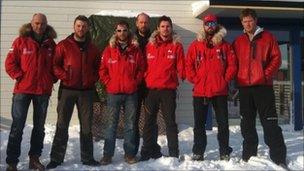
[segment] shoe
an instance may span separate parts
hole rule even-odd
[[[192,160],[195,161],[203,161],[204,160],[204,156],[199,154],[195,154],[192,156]]]
[[[185,156],[184,155],[180,155],[178,158],[178,161],[181,162],[185,160]]]
[[[151,157],[150,156],[142,155],[141,156],[139,160],[140,161],[146,161],[150,159]]]
[[[286,170],[290,170],[286,164],[287,163],[279,163],[276,165],[278,165],[285,169]]]
[[[6,171],[17,171],[17,164],[8,164],[7,169],[6,167]]]
[[[146,161],[152,158],[153,159],[157,159],[163,156],[164,155],[160,152],[156,152],[158,153],[149,154],[149,155],[142,153],[141,152],[141,156],[139,160],[140,161]]]
[[[230,159],[230,155],[224,154],[226,155],[220,155],[220,160],[222,160],[229,161]]]
[[[152,157],[150,158],[157,159],[163,156],[161,152],[156,152],[158,153],[154,153],[150,156]]]
[[[131,155],[125,155],[124,158],[126,163],[131,164],[133,164],[138,162],[136,158],[137,157],[135,157]]]
[[[107,165],[112,163],[112,157],[105,156],[101,159],[100,164],[103,165]]]
[[[46,169],[53,169],[60,165],[61,165],[61,163],[53,161],[49,161],[51,162],[48,164],[47,163]]]
[[[39,171],[43,171],[45,170],[45,166],[40,163],[39,156],[33,155],[28,157],[30,158],[29,165],[29,169],[37,170]]]
[[[100,163],[96,161],[93,159],[85,162],[81,162],[84,164],[82,165],[93,166],[99,166],[100,164]]]

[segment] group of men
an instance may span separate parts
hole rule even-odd
[[[135,20],[137,29],[133,34],[128,23],[124,21],[116,22],[114,33],[110,39],[108,45],[101,54],[92,42],[89,32],[90,23],[87,17],[80,15],[74,20],[74,32],[56,45],[53,39],[56,38],[56,31],[48,25],[46,16],[40,13],[34,14],[31,22],[21,27],[19,36],[13,43],[12,47],[9,51],[5,64],[6,70],[10,77],[16,80],[12,105],[12,115],[13,121],[7,147],[7,170],[17,170],[18,158],[20,154],[20,144],[30,102],[32,101],[34,110],[33,118],[33,129],[31,137],[31,148],[29,152],[29,169],[45,170],[39,159],[43,148],[44,128],[49,98],[52,91],[53,84],[60,80],[57,111],[58,115],[55,134],[50,155],[50,162],[45,168],[50,169],[55,168],[63,163],[67,147],[69,123],[76,103],[80,125],[80,136],[81,162],[85,165],[94,166],[111,164],[115,149],[116,133],[121,108],[124,108],[124,160],[130,164],[138,162],[136,156],[139,149],[140,139],[138,125],[141,105],[144,104],[144,115],[143,142],[141,148],[141,161],[160,158],[163,154],[157,140],[158,135],[157,114],[160,109],[164,118],[168,143],[169,157],[180,157],[178,142],[178,128],[175,120],[176,98],[176,91],[180,80],[186,79],[194,85],[193,92],[194,124],[194,139],[192,160],[203,161],[207,142],[205,126],[209,103],[213,105],[218,127],[218,136],[220,160],[229,160],[232,149],[229,145],[229,132],[227,103],[228,85],[231,80],[235,78],[239,84],[240,98],[241,132],[244,137],[242,159],[247,162],[251,156],[257,156],[258,137],[255,127],[255,120],[257,110],[264,130],[264,139],[270,150],[270,158],[278,165],[286,166],[286,148],[281,129],[278,125],[278,117],[275,109],[272,85],[272,77],[277,71],[281,63],[281,57],[277,42],[273,35],[257,25],[257,16],[255,11],[251,9],[245,9],[241,12],[240,19],[245,31],[231,45],[223,39],[227,32],[224,26],[219,25],[216,15],[210,14],[203,17],[203,28],[198,34],[197,39],[192,42],[185,57],[182,43],[179,36],[173,32],[173,24],[171,18],[163,15],[158,19],[156,31],[151,32],[149,28],[150,17],[145,13],[140,13]],[[100,162],[95,161],[93,154],[92,125],[94,84],[98,80],[106,86],[107,96],[107,102],[105,115],[106,125],[103,156]]]

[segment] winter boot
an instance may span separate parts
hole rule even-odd
[[[138,162],[136,158],[137,157],[135,157],[131,155],[126,154],[124,157],[126,163],[130,164],[130,165]]]
[[[53,169],[60,165],[61,165],[61,163],[53,161],[49,161],[51,162],[45,167],[48,169]]]
[[[6,171],[17,171],[17,164],[13,163],[10,164],[9,163],[6,169]]]
[[[100,164],[103,165],[107,165],[112,163],[112,157],[106,156],[105,156],[101,159]]]
[[[29,164],[29,169],[31,169],[41,171],[45,170],[45,166],[40,163],[39,156],[33,155],[29,156],[30,159]]]

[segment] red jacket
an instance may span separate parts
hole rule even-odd
[[[253,41],[250,41],[246,33],[242,34],[234,41],[233,45],[236,55],[238,63],[238,68],[237,81],[239,86],[267,85],[272,85],[273,79],[272,80],[273,75],[277,72],[281,64],[281,55],[279,47],[277,42],[275,38],[272,34],[267,31],[263,31],[262,29],[258,29],[253,39]]]
[[[23,93],[40,95],[45,94],[51,95],[53,83],[57,81],[52,69],[52,62],[55,50],[56,43],[52,40],[56,37],[56,32],[52,27],[48,25],[46,31],[45,35],[46,39],[40,44],[33,39],[31,35],[32,33],[32,28],[30,23],[22,26],[20,30],[20,36],[15,39],[5,61],[5,67],[6,71],[11,78],[17,80],[15,84],[14,93]]]
[[[101,82],[106,85],[107,92],[113,94],[122,93],[127,94],[131,94],[137,91],[138,84],[142,81],[145,68],[144,60],[140,49],[137,42],[129,42],[126,50],[122,52],[116,40],[115,36],[111,37],[109,45],[105,49],[102,54],[102,60],[101,65],[99,70],[99,74]]]
[[[157,31],[154,31],[151,36],[149,42],[146,47],[147,67],[145,78],[146,83],[148,88],[153,89],[176,89],[179,83],[178,81],[178,77],[183,80],[185,79],[184,62],[184,54],[183,47],[177,35],[173,35],[172,40],[166,41],[162,41]]]
[[[54,59],[54,70],[55,74],[61,81],[62,87],[70,89],[82,90],[93,89],[98,78],[98,71],[100,60],[99,56],[99,52],[96,46],[92,42],[88,41],[85,42],[84,49],[80,48],[77,43],[74,39],[72,34],[65,39],[58,43],[56,49],[56,53]]]
[[[228,84],[233,78],[236,73],[237,68],[236,65],[236,58],[231,45],[222,39],[226,33],[226,29],[220,26],[220,30],[213,36],[212,41],[214,46],[210,48],[206,46],[208,43],[206,40],[204,31],[198,36],[198,40],[193,41],[188,50],[186,61],[186,72],[187,78],[190,82],[194,84],[193,92],[193,96],[200,97],[210,97],[228,94]]]

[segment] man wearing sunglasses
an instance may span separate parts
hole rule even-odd
[[[145,65],[142,54],[137,42],[133,37],[129,29],[129,25],[126,21],[121,21],[116,24],[114,34],[111,38],[108,45],[102,53],[102,60],[99,72],[100,79],[106,86],[106,90],[108,94],[107,99],[107,120],[105,132],[105,140],[103,157],[101,160],[101,165],[107,165],[111,163],[114,153],[116,138],[116,132],[118,124],[121,106],[125,109],[124,123],[124,149],[125,153],[124,158],[128,164],[133,164],[137,162],[135,157],[137,153],[135,138],[135,128],[134,126],[136,117],[137,103],[137,89],[143,78]]]
[[[215,112],[216,119],[218,127],[218,136],[220,160],[229,160],[232,149],[229,145],[228,109],[227,104],[228,84],[233,78],[237,69],[235,55],[230,44],[223,39],[227,32],[225,28],[217,23],[217,17],[211,13],[203,17],[203,22],[204,22],[202,31],[198,34],[197,39],[193,41],[188,50],[186,61],[186,75],[188,80],[194,85],[193,92],[194,124],[194,137],[193,154],[192,159],[200,161],[204,160],[204,154],[207,144],[207,140],[205,126],[209,103],[211,103]]]

